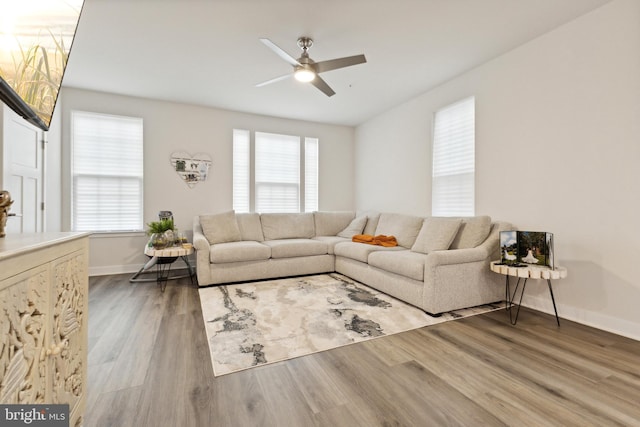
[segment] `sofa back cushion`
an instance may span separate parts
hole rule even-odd
[[[375,233],[375,235],[390,235],[395,236],[399,246],[406,248],[411,248],[415,241],[420,231],[424,218],[415,216],[402,214],[390,213],[382,213],[379,218]]]
[[[234,210],[217,214],[199,215],[200,223],[204,234],[210,245],[219,243],[232,242],[241,240],[241,235]]]
[[[462,222],[456,236],[451,244],[450,249],[457,249],[472,248],[476,247],[485,241],[488,236],[491,229],[491,218],[488,216],[475,216],[477,217],[462,218]]]
[[[430,217],[425,218],[421,229],[412,247],[412,251],[427,254],[433,251],[450,249],[449,248],[456,235],[462,220],[458,218]]]
[[[378,223],[380,217],[380,213],[375,211],[367,210],[369,211],[361,211],[357,212],[357,217],[365,216],[367,217],[367,221],[363,230],[361,234],[373,235],[375,234]]]
[[[236,214],[236,218],[241,235],[241,239],[244,241],[255,241],[260,242],[264,241],[264,239],[260,217],[259,213],[240,213]]]
[[[315,236],[314,218],[313,213],[266,213],[261,215],[262,230],[265,240],[287,239],[296,238],[311,238]]]
[[[315,225],[315,236],[336,236],[341,231],[346,228],[355,217],[355,213],[348,211],[319,211],[313,213]]]
[[[353,219],[349,225],[344,229],[337,233],[337,236],[351,239],[353,236],[364,233],[362,232],[368,220],[367,216],[360,216]]]

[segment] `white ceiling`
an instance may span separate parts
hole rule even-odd
[[[86,0],[62,86],[74,87],[280,117],[354,126],[571,20],[610,0],[234,0]],[[329,98],[312,86],[288,79],[257,89],[256,84],[290,72],[293,68],[260,42],[259,38],[268,38],[297,59],[301,51],[295,43],[301,35],[315,39],[309,55],[316,61],[365,53],[368,63],[324,73],[322,77],[337,93]]]

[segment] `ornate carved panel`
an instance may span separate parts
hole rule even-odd
[[[44,403],[47,384],[47,369],[45,344],[47,324],[49,316],[49,270],[47,265],[24,272],[0,283],[0,403],[7,404],[32,403]]]
[[[59,352],[53,359],[53,377],[52,398],[54,403],[60,402],[69,403],[71,412],[82,399],[85,392],[84,375],[86,369],[84,355],[87,350],[85,341],[87,322],[87,272],[84,253],[75,253],[54,262],[52,270],[54,289],[53,301],[52,344],[56,346]]]

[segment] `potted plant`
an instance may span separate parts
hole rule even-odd
[[[148,229],[147,234],[151,236],[148,245],[156,249],[162,249],[173,244],[174,240],[173,232],[174,228],[174,224],[173,219],[162,219],[158,221],[153,221],[147,224]]]

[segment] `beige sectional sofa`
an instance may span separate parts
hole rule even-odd
[[[490,217],[454,218],[422,217],[391,213],[321,212],[288,214],[236,214],[232,211],[213,215],[201,215],[194,218],[194,246],[196,250],[197,277],[200,286],[225,283],[331,272],[337,272],[434,314],[503,300],[503,286],[489,269],[489,261],[499,258],[499,231],[511,229],[511,225],[505,222],[491,222]],[[397,247],[387,247],[351,242],[351,236],[361,234],[396,236]]]

